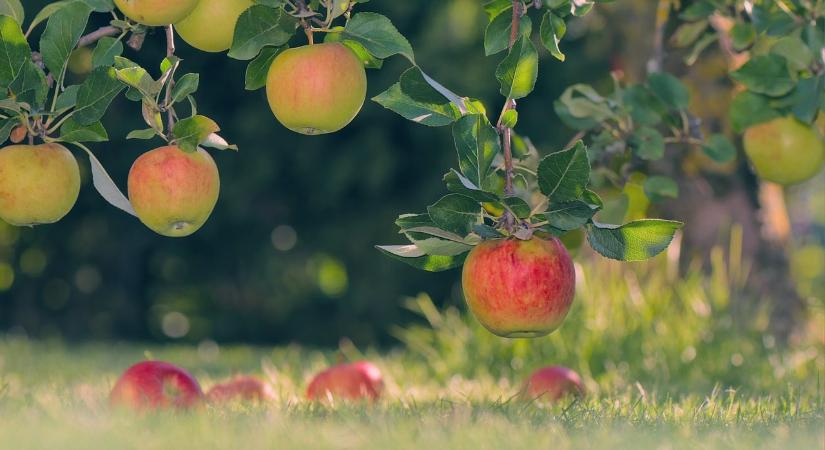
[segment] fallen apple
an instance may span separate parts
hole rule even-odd
[[[110,404],[140,410],[160,409],[171,408],[186,409],[199,405],[203,399],[203,394],[197,380],[184,370],[166,362],[156,361],[145,361],[136,364],[127,369],[118,380],[110,395]]]
[[[383,380],[380,370],[372,363],[365,361],[338,365],[325,370],[316,375],[308,386],[306,394],[310,400],[325,401],[332,401],[337,399],[348,400],[375,400],[379,398],[383,389]]]
[[[559,400],[567,396],[574,395],[584,395],[584,389],[580,376],[574,371],[568,368],[559,366],[552,366],[540,369],[534,372],[524,384],[522,393],[525,399],[536,401],[546,401],[551,402]]]
[[[478,245],[470,252],[465,261],[462,276],[463,292],[469,308],[482,325],[494,334],[504,337],[536,337],[546,335],[557,329],[565,318],[573,301],[575,289],[575,272],[571,258],[562,243],[556,237],[546,240],[534,237],[530,240],[508,239],[487,240]]]
[[[215,403],[225,403],[238,401],[255,402],[262,402],[272,400],[274,397],[271,387],[257,378],[250,376],[238,376],[226,382],[220,383],[212,387],[208,392],[206,396],[209,401]]]
[[[198,4],[198,0],[113,0],[118,8],[125,16],[134,21],[149,26],[163,26],[175,23],[185,18]]]
[[[825,140],[816,130],[792,117],[783,117],[753,126],[746,130],[744,136],[744,148],[758,176],[762,179],[784,185],[791,185],[808,180],[819,172],[825,160]]]
[[[167,146],[152,150],[142,155],[134,162],[128,177],[128,189],[129,199],[141,221],[148,227],[159,234],[170,237],[180,237],[192,234],[204,224],[213,210],[218,198],[220,187],[220,181],[217,167],[211,156],[204,150],[200,148],[193,152],[185,152],[174,146]]]
[[[194,10],[182,20],[174,24],[175,28],[182,39],[193,47],[206,52],[221,52],[231,48],[236,24],[241,14],[254,4],[252,0],[200,0]]]
[[[80,174],[78,164],[71,152],[61,145],[52,143],[37,145],[11,145],[0,149],[0,219],[12,225],[25,226],[53,223],[64,217],[73,207],[78,197],[80,188]]]
[[[365,100],[367,82],[364,66],[355,53],[343,44],[334,42],[311,45],[285,50],[275,58],[268,73],[266,88],[268,101],[275,116],[285,127],[296,132],[309,135],[329,133],[338,131],[351,122],[360,110]]]

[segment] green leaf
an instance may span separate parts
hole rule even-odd
[[[453,169],[452,169],[442,178],[450,192],[464,195],[473,199],[479,202],[499,202],[499,197],[495,194],[481,189],[460,173]]]
[[[61,112],[73,107],[77,104],[77,96],[79,89],[80,85],[72,85],[65,88],[65,89],[58,97],[55,104],[55,112]]]
[[[13,18],[8,16],[0,16],[0,40],[3,44],[0,48],[0,89],[5,90],[17,77],[23,69],[24,64],[31,59],[31,50],[24,36],[19,23]],[[3,5],[2,0],[0,0],[0,5]]]
[[[587,229],[587,239],[593,249],[607,258],[625,261],[641,261],[657,255],[667,248],[673,238],[675,232],[681,228],[683,224],[679,222],[656,219],[645,219],[628,223],[621,226],[597,224],[595,223]]]
[[[384,59],[399,53],[415,65],[414,52],[408,40],[401,34],[387,17],[376,13],[363,12],[354,15],[346,25],[342,38],[359,42],[371,54],[377,58]]]
[[[680,48],[685,48],[695,43],[698,39],[708,27],[708,20],[701,20],[696,22],[688,22],[683,24],[678,27],[671,38],[673,45]]]
[[[740,133],[751,126],[768,121],[780,116],[780,113],[771,108],[768,98],[748,91],[745,91],[738,94],[731,103],[729,111],[729,117],[734,131]]]
[[[519,99],[525,97],[531,93],[534,89],[538,73],[538,54],[531,40],[527,37],[521,37],[509,51],[507,56],[498,66],[495,74],[501,85],[500,93],[509,99]]]
[[[123,43],[118,39],[106,36],[100,39],[94,49],[92,55],[92,67],[95,68],[103,66],[110,66],[114,64],[115,57],[120,56],[123,52]]]
[[[566,32],[566,23],[562,18],[548,10],[543,17],[540,27],[540,37],[543,44],[550,52],[554,57],[563,62],[566,58],[559,48],[559,43]]]
[[[568,149],[550,154],[541,160],[538,167],[538,182],[541,192],[547,196],[551,202],[562,202],[575,200],[581,198],[589,181],[590,173],[590,165],[587,155],[586,148],[582,141],[578,141],[574,146]]]
[[[512,129],[516,127],[518,120],[518,111],[513,109],[508,109],[501,117],[501,126]]]
[[[440,199],[434,204],[428,207],[428,213],[433,221],[438,227],[461,236],[465,236],[471,231],[474,224],[479,222],[480,214],[480,206],[477,201],[463,195],[457,194],[448,194]]]
[[[472,245],[466,242],[462,237],[435,227],[432,223],[427,226],[408,228],[403,231],[405,235],[420,249],[429,255],[448,256],[455,256],[471,250]]]
[[[147,128],[149,129],[134,130],[129,133],[126,137],[126,139],[137,139],[144,140],[151,139],[157,136],[157,132],[152,128]]]
[[[400,82],[392,86],[386,91],[373,98],[376,102],[410,120],[428,126],[443,126],[452,123],[461,117],[461,113],[456,106],[447,100],[443,95],[438,92],[424,79],[423,74],[417,67],[412,67],[402,74]]]
[[[725,163],[733,160],[736,155],[736,147],[730,142],[728,138],[721,134],[714,134],[708,138],[706,143],[702,147],[704,153],[713,160],[720,163]]]
[[[69,57],[86,27],[91,10],[89,6],[78,0],[65,5],[54,13],[49,19],[40,40],[40,51],[42,55],[44,64],[55,77],[63,73]]]
[[[115,71],[116,78],[124,84],[138,91],[143,98],[155,98],[162,89],[162,84],[154,80],[144,68],[135,65],[123,68],[116,68]],[[115,57],[116,67],[118,63],[123,58]]]
[[[46,20],[56,12],[66,5],[72,2],[74,0],[66,0],[62,1],[56,1],[48,4],[43,7],[35,16],[27,29],[26,35],[29,35],[35,27]],[[0,0],[0,4],[2,4],[2,0]]]
[[[24,64],[19,74],[9,87],[9,91],[15,94],[17,101],[28,103],[37,109],[43,108],[49,90],[45,74],[42,69],[35,64],[29,59]]]
[[[512,0],[490,0],[484,4],[484,10],[488,17],[488,22],[493,20],[497,16],[502,13],[512,8]]]
[[[80,125],[89,125],[100,120],[104,115],[112,100],[123,90],[125,86],[117,80],[115,69],[108,67],[98,67],[92,71],[80,86],[77,93],[77,102],[75,112],[73,117]]]
[[[509,47],[509,43],[512,26],[512,16],[510,12],[513,8],[511,7],[495,17],[487,26],[485,32],[484,41],[485,55],[489,56],[505,50]],[[525,37],[529,38],[532,32],[532,22],[529,16],[525,14],[520,18],[519,29],[519,37]]]
[[[127,198],[120,190],[100,162],[89,149],[85,147],[81,147],[89,156],[94,187],[105,200],[112,205],[133,216],[137,217],[137,214]]]
[[[65,142],[101,142],[108,141],[108,135],[105,129],[101,123],[97,122],[87,125],[78,124],[73,118],[69,118],[60,128],[60,136],[59,140]]]
[[[790,75],[788,68],[786,59],[776,54],[769,54],[754,57],[737,70],[731,73],[731,77],[744,85],[751,91],[755,93],[776,97],[786,94],[794,88],[794,82]]]
[[[731,30],[731,37],[734,50],[741,51],[752,45],[756,37],[756,32],[752,24],[745,22],[736,22],[736,23]]]
[[[792,113],[803,122],[809,123],[813,122],[825,98],[825,75],[820,75],[815,77],[803,79],[798,82],[793,97]]]
[[[431,272],[438,272],[448,270],[462,265],[466,257],[466,253],[462,255],[454,256],[437,256],[427,255],[415,245],[392,245],[390,246],[376,246],[376,248],[386,255],[403,262],[415,268]]]
[[[221,129],[218,126],[213,120],[201,115],[197,115],[192,117],[181,120],[176,123],[173,130],[176,144],[183,150],[189,152],[195,151],[199,145],[208,138],[210,134],[215,133]]]
[[[172,91],[172,102],[175,103],[182,101],[188,96],[196,92],[199,85],[199,74],[195,73],[189,73],[182,76],[175,84]]]
[[[597,210],[593,208],[584,201],[574,200],[575,201],[553,203],[550,209],[544,213],[537,215],[537,219],[544,221],[545,220],[554,228],[565,231],[576,229],[586,224],[593,216]]]
[[[673,109],[678,110],[686,109],[689,105],[689,92],[687,88],[678,78],[666,73],[653,73],[648,77],[647,84],[655,95]]]
[[[256,90],[264,87],[266,84],[268,73],[274,59],[289,46],[281,46],[279,47],[264,47],[256,58],[251,61],[247,67],[245,75],[245,90]]]
[[[642,85],[634,85],[626,88],[622,94],[622,102],[635,122],[641,125],[655,126],[662,121],[662,115],[667,112],[667,107],[663,101],[646,87]]]
[[[234,33],[232,46],[227,55],[232,58],[242,60],[250,60],[256,57],[265,46],[279,47],[285,45],[294,34],[297,23],[296,19],[286,13],[280,8],[273,8],[262,5],[254,5],[242,13],[238,19]]]
[[[795,36],[785,36],[777,41],[771,48],[771,53],[783,57],[787,60],[789,69],[793,71],[802,71],[808,69],[813,62],[814,54],[800,38]]]
[[[519,197],[511,196],[513,197],[506,197],[501,201],[504,205],[516,218],[521,219],[525,219],[531,216],[532,209],[526,201]]]
[[[0,0],[0,15],[7,16],[14,20],[21,28],[25,18],[25,12],[23,7],[19,0]]]
[[[637,129],[630,138],[629,143],[637,156],[642,159],[647,160],[656,160],[664,157],[665,147],[664,138],[656,129],[644,126]]]
[[[472,183],[482,189],[487,189],[489,185],[489,179],[492,172],[491,167],[494,159],[500,150],[500,143],[498,134],[494,128],[490,125],[485,116],[478,114],[472,114],[463,117],[457,121],[453,127],[453,136],[458,155],[460,172]]]
[[[674,198],[678,198],[679,190],[677,183],[672,178],[663,176],[651,176],[645,179],[643,187],[645,195],[653,201],[658,201],[665,197]]]

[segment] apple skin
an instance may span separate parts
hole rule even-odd
[[[825,140],[815,130],[792,117],[782,117],[750,127],[744,133],[744,148],[758,176],[762,179],[784,185],[790,185],[802,182],[809,179],[818,173],[825,159]]]
[[[268,101],[273,112],[279,122],[292,131],[308,135],[323,134],[338,131],[351,122],[361,109],[366,97],[367,82],[365,69],[361,61],[348,47],[336,42],[304,46],[286,50],[279,54],[273,62],[268,73],[266,88]]]
[[[114,406],[121,406],[138,410],[152,410],[173,408],[180,409],[189,409],[200,405],[205,397],[196,379],[184,370],[169,363],[158,361],[143,361],[128,368],[118,380],[110,395],[110,404]]]
[[[37,145],[10,145],[0,150],[0,219],[12,225],[25,226],[53,223],[64,217],[73,207],[78,197],[80,188],[80,175],[78,163],[70,151],[61,145],[54,143]]]
[[[257,378],[250,376],[237,376],[229,381],[217,384],[210,389],[206,395],[208,400],[213,403],[228,403],[236,401],[261,402],[272,400],[274,397],[271,387]]]
[[[306,393],[308,399],[318,401],[329,401],[336,399],[356,401],[365,400],[373,401],[379,398],[383,390],[383,379],[380,370],[372,363],[364,361],[350,363],[334,366],[321,372],[314,377],[308,386]]]
[[[128,187],[129,199],[139,218],[146,226],[161,235],[171,237],[181,237],[190,235],[196,231],[205,223],[215,206],[219,195],[220,181],[217,167],[211,156],[204,150],[199,148],[193,153],[184,152],[174,145],[155,149],[143,154],[134,163],[128,176]]]
[[[206,52],[221,52],[229,49],[233,41],[235,26],[240,15],[253,4],[252,0],[201,0],[192,12],[182,20],[175,24],[175,28],[182,39],[193,47]]]
[[[118,8],[125,16],[134,21],[149,26],[163,26],[175,23],[185,18],[198,4],[198,0],[113,0]]]
[[[502,239],[485,241],[475,247],[466,258],[462,274],[462,284],[465,298],[470,310],[484,327],[496,335],[504,337],[537,337],[547,335],[558,328],[568,313],[574,297],[575,287],[575,272],[571,258],[562,243],[556,238],[545,240],[534,237],[530,240]]]
[[[574,371],[568,368],[560,366],[552,366],[539,369],[530,376],[525,383],[523,389],[523,397],[528,400],[533,400],[554,402],[568,395],[576,395],[580,396],[584,395],[584,390],[582,381],[579,375]]]

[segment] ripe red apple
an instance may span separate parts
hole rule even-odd
[[[225,403],[235,401],[264,402],[274,398],[274,394],[270,386],[257,378],[250,376],[237,376],[229,381],[215,385],[207,392],[207,398],[210,402],[219,403]]]
[[[156,361],[145,361],[136,364],[127,369],[117,382],[110,395],[110,404],[117,406],[124,406],[139,410],[170,408],[186,409],[196,406],[203,400],[203,394],[197,380],[184,370],[166,362]]]
[[[141,221],[148,227],[159,234],[170,237],[188,236],[198,230],[208,219],[217,201],[220,188],[220,181],[217,167],[211,156],[204,150],[199,148],[194,152],[185,152],[174,146],[167,146],[152,150],[142,155],[134,162],[128,177],[128,187],[129,199]]]
[[[825,160],[825,140],[816,130],[792,117],[781,117],[749,128],[744,132],[744,148],[757,174],[760,178],[784,185],[792,185],[809,179],[819,172]]]
[[[540,369],[534,372],[525,383],[523,390],[523,396],[530,400],[551,401],[556,401],[568,395],[584,395],[584,388],[580,377],[574,370],[559,366],[553,366]]]
[[[502,239],[485,241],[478,245],[469,253],[463,267],[462,282],[465,298],[471,312],[490,332],[503,337],[536,337],[546,335],[558,328],[568,313],[574,297],[575,285],[575,272],[571,258],[562,243],[556,238],[545,240],[534,237],[530,240]]]
[[[55,142],[39,145],[11,145],[0,149],[0,219],[12,225],[21,226],[29,226],[56,222],[65,216],[73,207],[78,197],[80,188],[80,174],[77,162],[69,150]]]
[[[365,70],[362,63],[352,50],[340,43],[335,42],[311,45],[285,50],[275,58],[268,73],[266,88],[268,101],[275,116],[284,126],[296,132],[309,135],[329,133],[337,131],[350,123],[360,110],[365,100],[367,83]]]
[[[125,16],[139,23],[150,26],[163,26],[175,23],[185,18],[198,4],[198,0],[114,0],[117,7]]]
[[[221,52],[230,48],[233,41],[235,27],[238,19],[243,12],[254,4],[252,0],[201,0],[192,12],[182,20],[174,24],[175,28],[182,39],[192,46],[200,50],[208,52]]]
[[[379,398],[383,389],[383,380],[380,370],[372,363],[365,361],[338,365],[325,370],[316,375],[309,384],[306,394],[308,399],[322,401],[335,399],[352,400],[375,400]]]

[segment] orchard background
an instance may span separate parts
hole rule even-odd
[[[535,91],[518,103],[518,134],[530,137],[541,156],[563,149],[577,134],[559,118],[554,104],[574,83],[588,84],[606,96],[617,78],[628,84],[644,82],[652,62],[679,77],[690,90],[690,113],[700,119],[704,135],[723,134],[736,146],[736,158],[720,164],[700,151],[669,148],[665,159],[646,168],[677,180],[679,198],[648,198],[641,187],[645,179],[630,177],[627,187],[599,190],[613,224],[648,216],[684,221],[685,226],[665,253],[641,264],[607,261],[585,246],[571,245],[578,278],[575,305],[559,331],[537,340],[505,340],[489,334],[466,312],[458,270],[428,274],[389,259],[373,246],[400,242],[393,220],[443,197],[442,176],[457,161],[450,127],[420,127],[369,100],[391,87],[410,64],[400,56],[386,59],[381,70],[368,70],[368,100],[352,124],[335,133],[308,137],[287,130],[272,118],[264,92],[244,90],[246,62],[199,51],[178,40],[176,52],[188,72],[200,73],[197,109],[221,124],[221,135],[240,148],[239,153],[211,151],[222,175],[220,199],[206,226],[187,239],[164,239],[94,195],[87,159],[76,151],[84,180],[80,197],[70,214],[55,224],[22,229],[0,223],[0,406],[2,443],[26,442],[29,449],[74,439],[78,447],[137,445],[128,434],[147,429],[163,430],[143,447],[213,446],[253,427],[249,445],[338,446],[341,435],[354,447],[426,444],[457,447],[647,445],[769,446],[822,447],[825,361],[825,179],[821,172],[809,181],[784,189],[760,181],[750,168],[728,112],[736,89],[728,73],[733,59],[723,46],[696,47],[709,28],[682,28],[676,10],[662,20],[662,1],[621,0],[597,5],[587,16],[570,20],[562,44],[564,63],[536,44],[541,59]],[[386,15],[409,40],[424,71],[449,89],[482,102],[493,115],[502,103],[494,73],[503,55],[486,57],[482,38],[488,19],[478,0],[372,1],[355,8]],[[205,387],[240,371],[260,375],[275,387],[275,406],[211,412],[206,418],[186,417],[172,424],[150,417],[108,416],[104,399],[120,371],[147,356],[171,361],[190,369]],[[309,375],[333,362],[366,358],[376,361],[388,380],[385,400],[380,405],[324,410],[303,404],[302,393]],[[122,189],[133,160],[158,143],[122,138],[142,125],[138,106],[119,95],[103,120],[112,140],[88,145]],[[511,398],[531,369],[554,364],[569,366],[580,372],[591,397],[546,408],[514,404]],[[151,30],[139,53],[127,48],[123,54],[144,67],[156,67],[167,51],[162,28]],[[90,54],[74,53],[67,79],[76,84],[89,74]],[[100,443],[77,437],[77,426],[103,429]],[[51,429],[50,435],[31,436],[23,425],[29,418]],[[51,2],[24,0],[27,18]],[[107,16],[93,13],[88,30],[108,24]],[[639,442],[623,427],[632,425],[643,431]],[[421,423],[419,417],[443,417],[440,424]],[[307,39],[298,32],[290,42],[301,46]],[[681,2],[678,12],[700,2]]]

